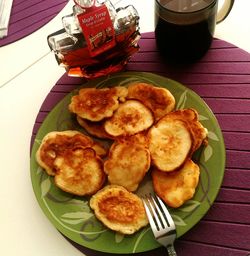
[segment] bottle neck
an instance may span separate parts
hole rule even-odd
[[[74,2],[75,4],[83,9],[88,9],[94,7],[96,3],[96,0],[74,0]]]

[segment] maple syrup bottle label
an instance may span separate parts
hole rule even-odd
[[[107,6],[104,4],[99,6],[95,6],[95,0],[94,4],[90,7],[79,6],[85,11],[77,15],[78,20],[88,47],[89,51],[91,57],[94,57],[114,47],[116,43],[115,38],[115,32],[113,24]]]

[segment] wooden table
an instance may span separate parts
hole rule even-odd
[[[144,33],[140,42],[140,51],[132,57],[126,69],[130,71],[143,71],[156,73],[178,81],[199,94],[213,111],[218,120],[222,130],[226,147],[226,169],[223,184],[216,200],[208,212],[199,223],[176,242],[176,248],[178,256],[191,256],[195,255],[210,256],[245,256],[250,255],[250,54],[224,41],[215,39],[210,50],[204,58],[197,63],[189,66],[175,67],[165,64],[157,51],[153,33]],[[58,81],[45,100],[38,115],[33,132],[33,138],[47,114],[53,107],[58,102],[70,91],[83,83],[82,79],[69,77],[65,74]],[[109,254],[96,252],[85,248],[72,242],[72,244],[87,255],[100,256]],[[162,255],[167,253],[161,248],[156,250],[136,255]]]

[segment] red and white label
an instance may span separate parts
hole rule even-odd
[[[85,39],[87,43],[91,58],[115,46],[116,42],[115,41],[115,33],[113,25],[107,7],[104,5],[96,7],[93,7],[86,13],[79,14],[78,17],[79,23],[82,29]]]

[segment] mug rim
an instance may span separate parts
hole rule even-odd
[[[167,8],[160,3],[160,0],[155,0],[155,4],[156,2],[159,6],[160,7],[165,11],[167,11],[174,14],[182,15],[186,15],[198,13],[210,8],[212,6],[216,4],[217,0],[213,0],[210,4],[205,7],[202,8],[198,10],[193,11],[181,12],[169,9],[170,8]]]

